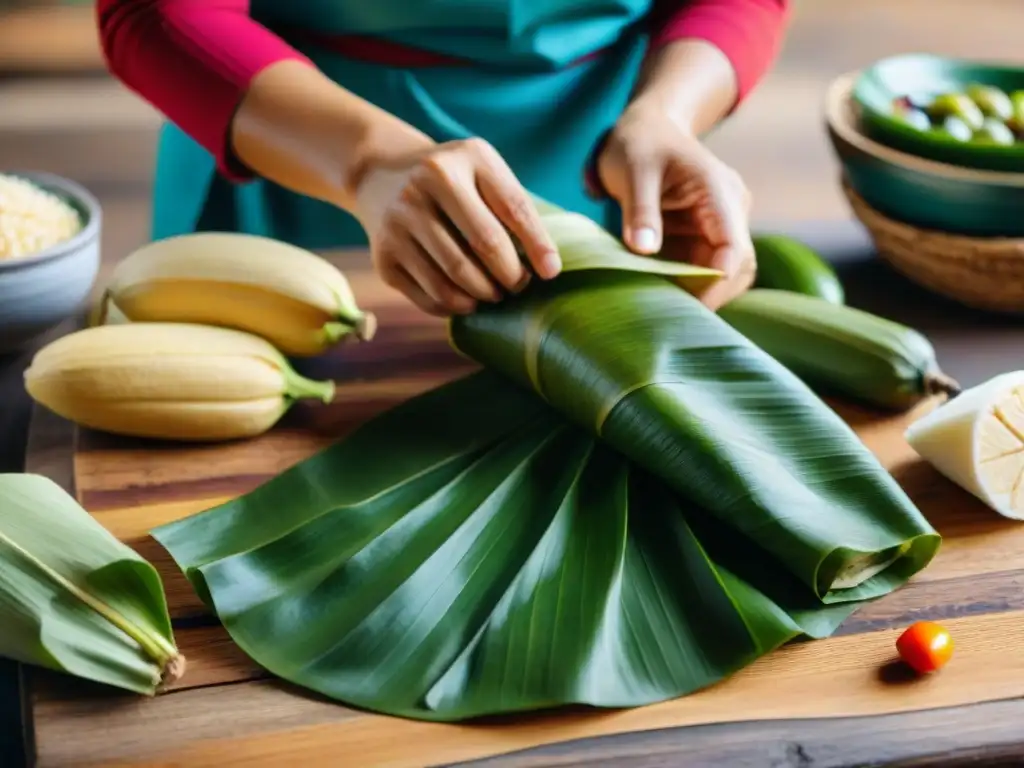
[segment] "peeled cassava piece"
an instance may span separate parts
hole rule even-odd
[[[410,400],[243,497],[153,531],[239,646],[270,672],[351,705],[408,717],[450,721],[482,715],[582,704],[604,707],[637,706],[686,694],[717,682],[793,637],[825,637],[865,600],[887,594],[925,566],[939,547],[939,536],[852,431],[795,376],[679,287],[710,278],[690,266],[634,257],[592,221],[542,205],[542,214],[569,271],[552,282],[535,281],[525,293],[452,322],[450,335],[457,349],[482,363],[485,369]]]
[[[32,398],[57,414],[86,427],[124,435],[174,440],[211,441],[248,437],[262,433],[275,424],[297,399],[308,398],[329,402],[335,393],[332,381],[312,381],[296,373],[282,354],[264,339],[239,331],[209,326],[168,323],[131,323],[84,329],[55,340],[37,353],[25,373],[25,387]]]
[[[345,275],[327,261],[312,252],[268,238],[236,233],[197,233],[160,240],[139,248],[116,266],[102,300],[93,314],[92,323],[123,322],[180,322],[216,325],[246,331],[267,339],[288,356],[312,356],[320,354],[342,339],[368,340],[375,334],[376,318],[358,307]]]
[[[955,399],[938,407],[910,425],[906,432],[906,440],[920,455],[944,475],[1005,517],[1024,520],[1024,372],[1018,371],[1001,375],[965,391]]]
[[[175,646],[162,583],[155,568],[115,538],[61,488],[46,477],[32,474],[0,474],[0,656],[48,668],[147,695],[179,679],[185,670],[185,660]]]

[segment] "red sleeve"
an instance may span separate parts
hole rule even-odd
[[[742,101],[765,75],[775,59],[781,46],[791,7],[791,0],[675,0],[655,0],[651,46],[655,47],[685,38],[706,40],[720,49],[731,62],[736,74],[739,92],[737,101]]]
[[[222,172],[236,179],[243,177],[228,159],[228,132],[233,113],[253,77],[267,66],[285,59],[309,60],[249,16],[249,0],[97,0],[97,14],[101,43],[107,65],[114,75],[214,155]]]

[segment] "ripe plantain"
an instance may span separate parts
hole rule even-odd
[[[336,267],[310,251],[260,236],[229,233],[198,233],[159,240],[137,249],[116,266],[104,294],[91,319],[93,325],[124,321],[139,322],[176,322],[206,324],[247,331],[267,339],[288,356],[318,356],[343,339],[371,340],[376,330],[375,316],[359,309],[346,278]]]
[[[334,382],[310,380],[296,373],[278,350],[265,340],[244,332],[210,326],[167,323],[132,323],[84,329],[55,340],[39,351],[24,374],[26,390],[35,401],[81,426],[123,435],[173,440],[214,441],[256,436],[273,426],[297,399],[313,398],[329,403],[334,397]]]

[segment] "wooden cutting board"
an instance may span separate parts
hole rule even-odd
[[[164,578],[179,645],[189,661],[187,675],[171,690],[150,701],[37,670],[30,673],[30,712],[40,766],[86,765],[262,766],[423,766],[506,755],[494,764],[564,765],[621,759],[628,765],[832,765],[1002,744],[1000,751],[1016,750],[1022,703],[964,707],[979,702],[1011,699],[1024,693],[1024,527],[1000,518],[921,463],[900,436],[911,415],[887,416],[847,406],[836,406],[946,538],[940,554],[929,568],[897,593],[862,608],[829,640],[791,644],[705,692],[645,708],[615,712],[576,711],[468,725],[436,725],[360,713],[273,680],[242,653],[209,615],[165,552],[146,532],[159,525],[198,512],[249,490],[340,437],[374,414],[473,369],[449,349],[441,322],[426,319],[367,273],[364,254],[347,254],[335,260],[349,274],[362,305],[378,314],[382,328],[373,343],[346,347],[301,369],[312,376],[332,376],[340,382],[337,401],[329,407],[301,405],[273,432],[253,441],[202,447],[146,443],[81,430],[39,408],[33,416],[27,470],[45,473],[66,486],[105,527],[155,564]],[[904,676],[895,661],[894,642],[902,627],[920,618],[943,620],[957,642],[953,662],[940,673],[917,681]]]

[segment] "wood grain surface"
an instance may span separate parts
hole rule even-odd
[[[983,509],[917,462],[898,438],[898,426],[867,413],[843,409],[947,537],[938,560],[906,588],[852,616],[831,644],[847,639],[851,646],[817,644],[808,671],[836,663],[850,691],[835,691],[826,667],[807,702],[801,711],[785,711],[787,677],[759,700],[763,677],[788,659],[789,648],[730,682],[732,707],[723,715],[722,691],[694,697],[677,712],[670,705],[627,713],[578,715],[488,726],[452,746],[453,732],[356,714],[267,680],[228,643],[145,533],[151,526],[136,519],[148,515],[155,523],[216,504],[336,438],[365,416],[430,385],[449,355],[439,334],[376,287],[359,280],[357,287],[382,314],[385,327],[374,348],[347,348],[327,366],[344,385],[349,406],[297,411],[276,433],[250,444],[185,450],[83,434],[79,451],[68,424],[36,410],[31,433],[30,467],[81,489],[80,497],[146,554],[161,558],[176,615],[176,633],[193,661],[183,687],[148,702],[17,667],[11,678],[28,673],[40,765],[315,766],[435,765],[477,757],[481,766],[627,766],[635,768],[707,766],[1024,765],[1024,700],[955,704],[1022,695],[1024,682],[1013,653],[996,656],[1012,636],[976,633],[990,617],[1012,619],[1021,606],[1020,530]],[[847,207],[835,182],[835,164],[818,117],[823,91],[830,78],[886,55],[924,48],[937,53],[1020,60],[1020,0],[863,0],[798,0],[781,59],[740,111],[709,138],[714,151],[741,173],[754,194],[755,222],[830,221],[809,240],[831,257],[849,254],[858,263],[842,275],[852,302],[922,328],[933,339],[948,370],[967,385],[1007,368],[1024,368],[1024,329],[1017,323],[979,315],[930,296],[875,264],[860,234],[846,245]],[[0,79],[0,168],[29,168],[67,174],[98,194],[105,209],[104,270],[147,237],[157,114],[107,78],[103,84],[70,77],[62,79]],[[0,17],[0,69],[70,71],[99,63],[95,31],[79,12],[59,22],[34,12],[30,26]],[[916,682],[894,680],[880,659],[903,624],[921,616],[960,618],[971,630],[957,630],[958,653],[942,676]],[[0,453],[22,442],[21,362],[9,361],[10,387],[0,378]],[[2,733],[10,716],[0,695],[0,768],[21,763]],[[700,708],[708,697],[709,724],[672,727]],[[869,714],[837,718],[847,694]]]
[[[379,314],[381,329],[373,343],[344,346],[325,358],[300,365],[309,374],[337,379],[340,395],[332,406],[298,406],[274,431],[256,440],[210,446],[169,445],[81,431],[42,409],[35,410],[26,469],[47,474],[67,487],[106,528],[157,566],[165,582],[178,642],[189,661],[188,672],[172,689],[149,701],[45,672],[32,672],[31,697],[39,766],[279,766],[294,765],[417,766],[490,759],[494,765],[613,764],[619,758],[633,765],[725,764],[788,765],[848,764],[808,761],[805,747],[773,758],[754,746],[754,734],[774,727],[776,735],[793,731],[796,719],[825,718],[834,736],[865,717],[909,713],[917,719],[949,707],[1012,699],[1024,689],[1024,526],[996,516],[922,463],[900,437],[912,414],[886,416],[836,402],[835,406],[915,500],[946,540],[932,566],[895,594],[864,606],[831,639],[790,644],[717,686],[688,697],[638,709],[618,711],[576,710],[466,725],[429,724],[357,712],[274,680],[235,647],[148,531],[161,524],[203,510],[250,489],[340,437],[374,414],[472,369],[449,349],[440,323],[418,314],[365,270],[366,255],[348,253],[332,257],[350,276],[360,303]],[[952,631],[958,647],[953,662],[939,674],[923,679],[909,678],[895,662],[894,641],[902,627],[919,618],[942,619]],[[971,734],[990,750],[1001,741],[975,724]],[[995,755],[1017,754],[1018,742],[1006,736]],[[965,741],[940,732],[937,743],[963,748]]]
[[[9,8],[0,7],[0,74],[19,72],[53,72],[70,73],[103,71],[104,66],[96,26],[94,4],[66,5],[43,3]]]

